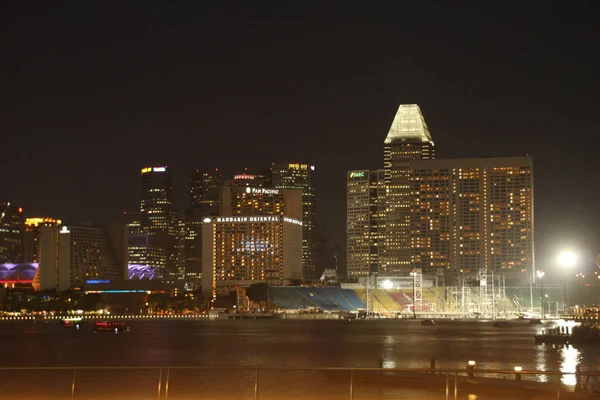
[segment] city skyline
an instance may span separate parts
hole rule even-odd
[[[329,241],[343,248],[345,175],[348,170],[381,168],[382,141],[399,104],[416,103],[423,109],[436,143],[438,159],[452,158],[532,155],[536,164],[536,262],[546,268],[554,268],[554,249],[571,248],[582,253],[582,264],[592,265],[600,247],[600,217],[595,211],[596,188],[592,184],[598,164],[591,145],[600,127],[595,115],[598,55],[591,50],[598,32],[594,20],[598,9],[585,5],[555,13],[554,5],[541,9],[528,4],[519,16],[503,8],[492,14],[476,7],[464,13],[445,5],[432,12],[424,4],[401,8],[404,15],[429,16],[426,22],[408,18],[400,25],[396,18],[398,8],[334,8],[296,10],[284,28],[277,18],[263,18],[260,10],[235,15],[216,7],[197,12],[169,9],[170,20],[159,13],[127,6],[84,17],[79,11],[50,7],[37,18],[17,4],[8,13],[6,28],[21,31],[8,46],[1,73],[7,101],[3,120],[0,166],[7,173],[0,188],[0,199],[18,205],[30,216],[48,215],[74,222],[110,222],[124,211],[137,209],[138,168],[143,165],[168,165],[174,172],[174,202],[182,212],[189,194],[187,184],[191,170],[221,167],[224,175],[284,160],[299,160],[318,167],[315,185],[319,190],[318,221]],[[101,28],[106,20],[117,20],[132,17],[127,30],[107,33]],[[407,38],[404,52],[391,52],[400,37]],[[41,30],[57,33],[40,42],[35,33]],[[564,140],[566,133],[578,132],[578,140]],[[247,22],[261,17],[261,28]],[[73,31],[79,39],[71,41]]]

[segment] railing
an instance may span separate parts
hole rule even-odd
[[[600,389],[599,378],[600,372],[527,371],[462,369],[351,368],[240,367],[96,367],[0,368],[2,382],[1,399],[19,398],[34,399],[73,399],[127,398],[169,400],[203,398],[202,389],[214,399],[245,398],[257,400],[262,399],[338,399],[351,400],[385,398],[384,388],[394,391],[397,397],[401,392],[412,393],[410,397],[417,398],[415,393],[428,393],[428,398],[457,399],[472,393],[486,398],[516,398],[526,392],[537,399],[560,399],[567,391],[570,398],[583,398],[588,393]],[[233,394],[227,392],[234,387],[240,389]],[[284,382],[281,375],[288,375],[288,380]],[[296,374],[295,379],[289,379],[289,374]],[[272,389],[278,385],[282,386],[279,391]],[[306,393],[314,389],[317,393]],[[38,392],[32,393],[37,386]],[[223,385],[218,387],[219,380]]]

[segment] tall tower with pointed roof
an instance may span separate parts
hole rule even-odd
[[[386,188],[386,239],[384,243],[384,256],[380,266],[380,274],[397,275],[404,274],[411,270],[410,228],[411,224],[411,191],[410,178],[411,170],[410,165],[411,161],[434,159],[434,143],[424,118],[418,105],[413,104],[400,105],[384,142],[384,164]]]

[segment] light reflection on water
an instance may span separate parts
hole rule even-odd
[[[536,347],[535,362],[535,369],[539,371],[547,371],[547,362],[546,364],[548,350],[546,345],[544,344]],[[545,375],[537,375],[537,380],[541,382],[548,382],[548,377]]]
[[[572,345],[568,345],[561,348],[560,354],[561,360],[560,371],[563,372],[574,373],[578,364],[581,360],[581,353],[575,348]],[[562,375],[561,380],[563,384],[571,386],[575,386],[576,382],[576,376],[571,374],[566,375]]]

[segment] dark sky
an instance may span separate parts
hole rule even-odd
[[[462,2],[461,7],[428,2],[328,2],[324,7],[312,2],[272,2],[267,6],[215,2],[210,6],[168,2],[33,2],[12,1],[0,8],[0,167],[2,172],[0,199],[23,205],[28,215],[61,216],[66,222],[93,221],[100,223],[116,219],[124,211],[138,208],[139,169],[145,164],[166,163],[175,175],[176,205],[182,210],[187,204],[188,176],[193,169],[219,167],[227,174],[280,162],[296,161],[316,164],[319,220],[327,238],[335,244],[344,242],[345,204],[345,172],[350,169],[383,167],[382,144],[399,103],[419,103],[435,140],[437,157],[515,156],[529,154],[535,158],[537,268],[551,269],[553,251],[570,246],[580,251],[589,267],[600,248],[598,204],[600,161],[598,155],[600,73],[600,9],[591,2]]]

